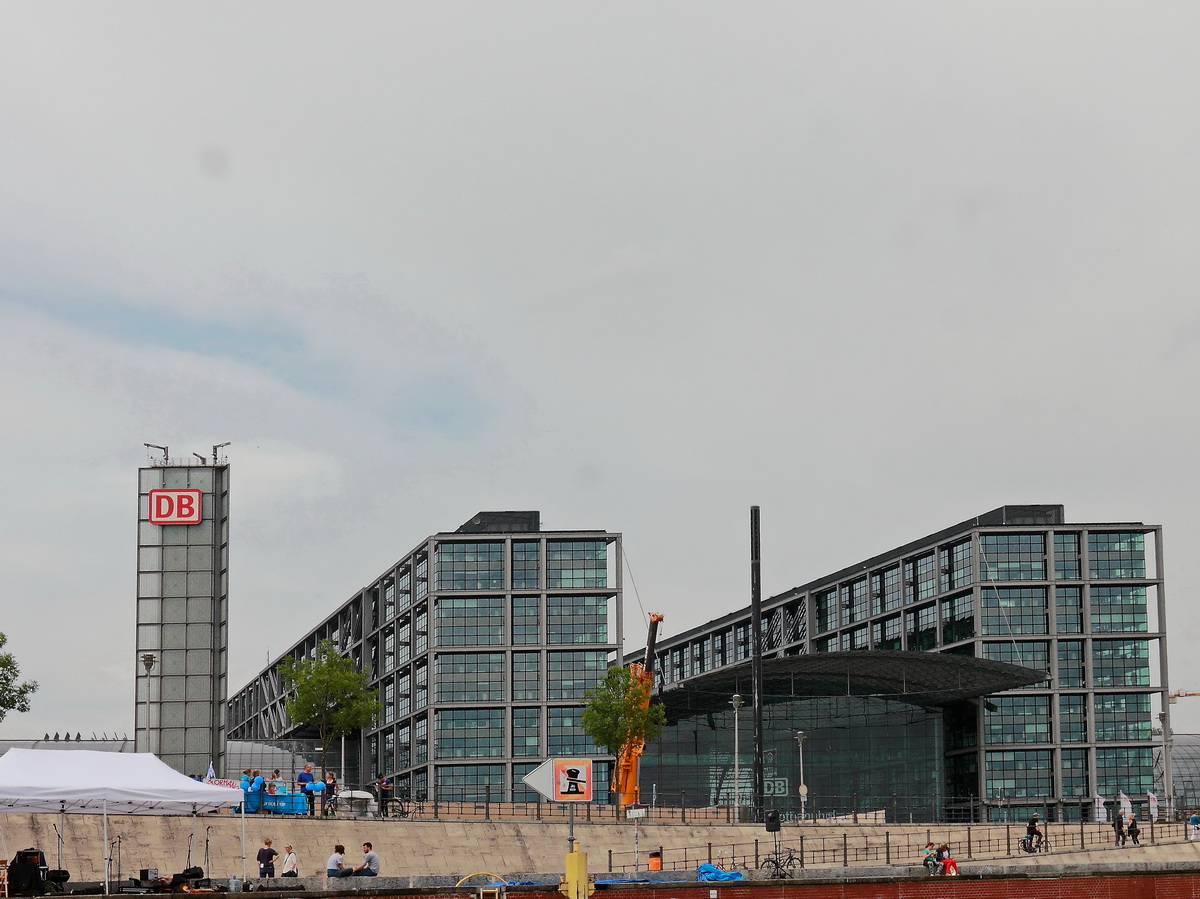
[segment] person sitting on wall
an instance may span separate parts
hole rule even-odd
[[[379,856],[373,850],[372,842],[363,842],[364,860],[363,864],[353,869],[352,874],[358,876],[378,876],[380,871],[381,864]]]
[[[345,877],[354,874],[353,869],[345,865],[344,860],[345,847],[341,844],[336,844],[333,852],[327,861],[326,870],[327,877]]]
[[[952,857],[950,848],[947,843],[942,843],[938,848],[937,853],[937,857],[942,867],[942,872],[947,875],[956,876],[959,874],[957,863]]]

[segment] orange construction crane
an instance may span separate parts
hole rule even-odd
[[[617,756],[615,778],[615,787],[621,807],[637,804],[641,795],[638,780],[638,763],[646,742],[640,738],[632,738],[621,747]],[[642,708],[648,708],[654,683],[654,665],[658,626],[664,615],[652,612],[649,617],[649,628],[645,655],[643,663],[633,663],[629,666],[632,676],[632,689],[638,692],[637,700]]]

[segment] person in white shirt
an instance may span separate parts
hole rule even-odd
[[[298,877],[298,860],[293,848],[290,844],[285,844],[284,849],[284,854],[281,869],[281,876],[292,878]]]

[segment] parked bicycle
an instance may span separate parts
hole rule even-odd
[[[762,859],[760,866],[760,870],[771,870],[771,877],[786,877],[799,866],[800,860],[794,849],[786,848],[782,850],[778,850]]]
[[[423,812],[423,806],[424,794],[419,794],[415,800],[403,794],[389,801],[389,811],[392,816],[405,819],[419,817]]]

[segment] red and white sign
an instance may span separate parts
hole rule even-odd
[[[202,519],[202,494],[201,490],[183,489],[162,489],[149,491],[149,523],[160,525],[191,525],[200,523]]]
[[[593,763],[591,759],[548,759],[523,777],[523,781],[547,799],[556,802],[590,802],[593,797],[592,774]]]

